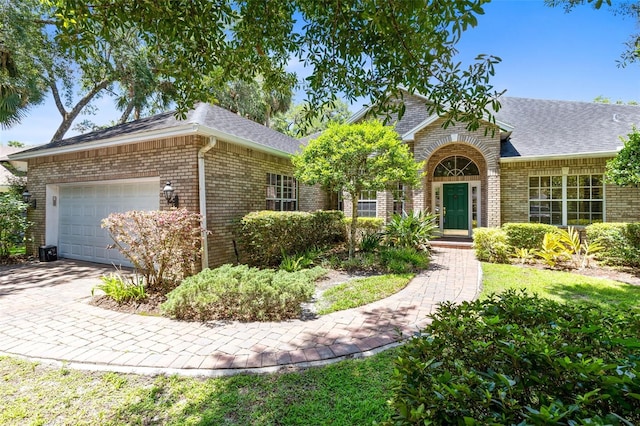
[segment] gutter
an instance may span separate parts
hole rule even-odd
[[[533,156],[515,157],[501,157],[499,161],[502,163],[514,163],[532,161],[543,161],[562,160],[580,158],[591,158],[614,157],[618,154],[619,150],[614,151],[589,152],[583,153],[557,154]]]
[[[217,145],[217,140],[215,137],[211,136],[208,143],[199,150],[197,156],[198,164],[199,207],[200,209],[202,229],[208,230],[207,221],[206,193],[205,170],[205,154]],[[202,248],[201,265],[203,270],[209,267],[208,256],[208,248],[207,233],[203,231],[202,240]]]

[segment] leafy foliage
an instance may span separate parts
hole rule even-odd
[[[640,131],[634,127],[632,132],[628,136],[627,140],[622,139],[624,146],[613,159],[607,161],[605,172],[605,179],[609,182],[622,186],[640,186]]]
[[[320,108],[314,109],[306,102],[294,106],[284,113],[275,116],[272,125],[273,128],[283,133],[293,137],[299,138],[317,133],[323,131],[332,123],[344,123],[350,118],[351,114],[349,107],[344,101],[337,99],[323,104]]]
[[[394,395],[391,405],[396,412],[388,425],[421,424],[447,425],[452,424],[476,425],[487,424],[637,424],[640,420],[640,375],[638,349],[640,345],[640,315],[587,304],[562,304],[511,290],[498,296],[494,295],[482,301],[466,302],[457,306],[451,303],[443,303],[434,315],[432,324],[402,348],[396,361]]]
[[[550,232],[545,234],[541,245],[541,248],[536,251],[537,256],[539,256],[547,266],[554,268],[560,263],[570,260],[573,253],[565,244],[562,235],[557,231],[555,232]]]
[[[587,226],[586,230],[587,238],[590,243],[596,243],[603,248],[595,255],[598,259],[607,264],[629,266],[635,267],[640,266],[640,223],[598,223]]]
[[[378,232],[372,232],[368,233],[364,233],[360,240],[359,247],[360,251],[365,252],[370,252],[368,253],[376,252],[380,247],[382,243],[383,235]]]
[[[361,193],[368,190],[373,191],[383,190],[399,183],[414,185],[418,183],[418,176],[423,168],[423,164],[415,162],[407,145],[403,143],[393,128],[382,125],[379,121],[374,120],[355,124],[333,124],[319,137],[310,141],[301,152],[293,157],[292,161],[296,169],[296,177],[302,182],[310,185],[319,184],[329,190],[345,192],[350,198],[352,205],[349,245],[349,256],[352,257],[355,251],[358,212],[357,205]]]
[[[319,252],[315,250],[308,250],[301,254],[288,255],[284,253],[283,254],[279,269],[289,272],[296,272],[308,268],[313,265],[314,262],[318,256]]]
[[[275,87],[288,78],[285,68],[294,57],[312,71],[304,83],[312,110],[318,108],[336,93],[343,93],[348,102],[364,96],[379,109],[390,105],[401,111],[401,86],[430,97],[429,113],[446,113],[447,121],[466,122],[471,130],[477,128],[499,107],[496,94],[489,82],[499,58],[481,54],[465,70],[456,57],[456,45],[466,30],[477,25],[477,15],[484,14],[482,6],[489,0],[467,0],[447,2],[429,0],[380,2],[372,0],[359,1],[357,6],[339,1],[297,0],[266,2],[259,0],[227,1],[194,0],[187,3],[165,0],[150,2],[132,2],[128,0],[95,0],[89,4],[82,0],[52,0],[61,37],[73,54],[82,57],[84,51],[103,41],[112,42],[115,32],[133,28],[161,59],[157,67],[167,79],[175,82],[179,98],[178,107],[183,114],[196,101],[208,99],[209,93],[202,77],[223,69],[223,81],[243,80],[249,81],[258,74]],[[303,26],[295,26],[295,21],[304,22]]]
[[[10,255],[12,249],[24,241],[25,234],[30,224],[26,216],[27,205],[17,196],[10,194],[4,194],[0,193],[0,257],[6,257]]]
[[[427,250],[429,246],[429,242],[433,237],[434,232],[439,228],[436,223],[437,215],[424,212],[420,212],[414,213],[410,212],[405,216],[394,214],[389,222],[386,224],[384,234],[386,244],[391,247],[412,248],[419,250]]]
[[[343,224],[344,215],[338,211],[320,211],[312,213],[300,212],[259,211],[247,214],[241,220],[237,229],[237,236],[241,247],[243,260],[253,265],[271,266],[278,265],[282,260],[284,255],[297,255],[306,251],[310,248],[321,248],[344,240],[345,231]]]
[[[391,273],[402,274],[419,271],[426,268],[429,263],[429,256],[424,250],[418,250],[413,247],[387,247],[380,251],[380,262],[385,269]]]
[[[519,248],[536,249],[540,247],[545,234],[549,232],[554,232],[557,228],[553,225],[534,223],[504,223],[501,228],[507,233],[507,243],[514,248]]]
[[[206,231],[201,228],[201,218],[199,214],[181,208],[162,211],[132,211],[121,213],[112,213],[106,218],[102,220],[102,227],[108,230],[114,242],[113,248],[117,248],[131,263],[144,280],[150,291],[165,293],[173,288],[184,278],[194,274],[197,270],[200,253],[201,237]]]
[[[199,320],[204,321],[208,320],[229,319],[244,321],[276,321],[299,316],[301,311],[301,303],[309,300],[315,291],[314,281],[326,273],[324,269],[318,267],[297,272],[276,271],[270,269],[262,270],[244,265],[235,266],[224,265],[215,269],[206,269],[197,274],[186,279],[175,289],[167,295],[167,301],[160,306],[164,314],[180,319]]]
[[[103,291],[107,297],[109,297],[120,303],[132,300],[136,301],[145,299],[147,295],[143,282],[129,282],[120,274],[112,273],[108,275],[104,275],[100,278],[103,283],[94,287],[91,292],[93,297],[95,289]]]
[[[507,242],[507,234],[502,228],[476,228],[473,232],[473,246],[477,260],[499,263],[509,263],[510,247]]]

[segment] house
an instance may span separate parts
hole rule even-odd
[[[118,251],[105,248],[112,242],[107,232],[100,227],[100,221],[110,213],[131,210],[171,209],[162,192],[167,182],[171,184],[180,206],[202,213],[205,227],[211,231],[204,246],[203,267],[236,261],[232,231],[234,222],[248,212],[268,208],[282,210],[314,210],[326,208],[324,193],[317,188],[297,185],[289,158],[299,147],[298,141],[216,106],[200,103],[181,121],[169,112],[43,145],[12,155],[12,160],[28,161],[28,188],[38,207],[29,210],[29,218],[34,222],[30,252],[35,254],[39,245],[56,245],[60,257],[103,263],[128,264]]]
[[[38,245],[57,245],[59,256],[103,263],[126,263],[116,250],[105,249],[111,242],[109,235],[100,227],[100,221],[110,213],[135,209],[171,209],[161,191],[169,181],[181,206],[202,213],[205,227],[211,231],[204,246],[203,267],[236,261],[232,230],[234,222],[248,212],[265,209],[310,211],[337,207],[335,198],[316,187],[300,185],[294,179],[290,157],[303,143],[218,107],[199,103],[181,122],[170,112],[59,141],[14,154],[9,158],[28,162],[29,190],[38,205],[28,211],[33,224],[31,253],[36,253]],[[418,161],[425,161],[425,173],[418,188],[397,187],[392,190],[362,194],[359,207],[360,215],[390,218],[394,212],[423,211],[436,212],[441,234],[469,237],[477,226],[498,226],[507,222],[538,222],[559,225],[582,225],[604,221],[640,221],[640,189],[622,188],[602,181],[606,161],[614,157],[623,144],[619,137],[627,135],[640,120],[640,107],[632,106],[502,97],[502,107],[496,115],[497,131],[467,131],[463,124],[442,128],[443,118],[427,114],[424,97],[405,93],[406,112],[395,127]],[[354,115],[352,121],[364,120],[369,111],[365,109]],[[347,214],[352,210],[347,198],[343,206]]]
[[[626,137],[640,121],[639,106],[504,97],[500,100],[502,107],[495,115],[497,130],[493,132],[482,129],[470,133],[462,124],[442,128],[443,119],[435,115],[428,115],[425,106],[426,98],[404,93],[406,112],[395,126],[404,143],[408,143],[417,161],[425,161],[425,174],[419,187],[409,189],[400,186],[391,191],[362,194],[358,209],[365,215],[389,218],[394,212],[411,211],[428,211],[436,213],[441,234],[470,237],[474,227],[498,226],[510,222],[537,222],[565,226],[571,225],[580,226],[597,222],[640,221],[640,188],[621,188],[603,181],[606,161],[614,157],[624,144],[619,137]],[[365,120],[370,110],[364,109],[352,117],[352,121]],[[345,199],[345,212],[350,212],[351,205]]]
[[[26,175],[27,165],[26,161],[13,160],[8,158],[8,155],[17,153],[26,149],[25,148],[0,145],[0,193],[9,191],[10,186],[15,179]]]

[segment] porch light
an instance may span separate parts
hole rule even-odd
[[[163,189],[163,193],[166,200],[168,204],[172,206],[177,208],[179,205],[179,200],[178,196],[175,192],[171,185],[171,181],[167,181],[167,182]]]
[[[24,189],[26,190],[22,193],[22,196],[23,202],[33,209],[36,209],[36,200],[31,198],[33,197],[32,196],[28,189]]]

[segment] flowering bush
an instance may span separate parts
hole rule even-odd
[[[112,213],[106,218],[102,220],[102,227],[107,229],[115,243],[109,248],[117,248],[132,264],[143,278],[149,290],[165,293],[171,290],[183,279],[196,273],[197,264],[201,253],[201,237],[204,231],[201,227],[201,216],[185,209],[175,209],[164,211],[130,211],[122,213]]]

